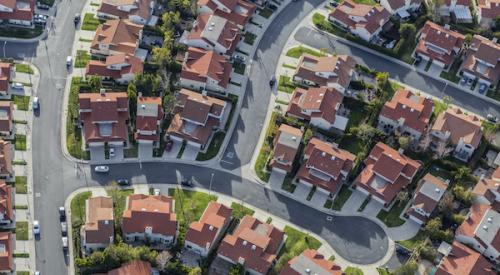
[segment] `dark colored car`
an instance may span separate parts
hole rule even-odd
[[[119,184],[117,185],[124,186],[128,186],[130,185],[130,181],[126,179],[119,179],[115,181]]]
[[[74,24],[77,25],[80,21],[80,14],[78,13],[76,14],[75,15],[74,20]]]
[[[173,142],[172,140],[168,140],[166,143],[165,147],[165,151],[169,152],[169,150],[170,152],[173,146]]]
[[[181,181],[181,185],[189,187],[193,187],[194,185],[190,180],[184,179]]]
[[[47,10],[51,9],[50,8],[50,6],[42,3],[41,2],[37,2],[36,5],[38,9]]]

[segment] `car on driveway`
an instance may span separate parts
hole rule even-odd
[[[130,181],[126,179],[118,179],[115,181],[119,184],[117,185],[124,186],[128,186],[130,185]]]
[[[481,83],[479,87],[479,93],[482,94],[487,90],[488,85],[483,83]]]
[[[166,143],[165,147],[165,151],[168,152],[170,152],[173,146],[173,140],[168,140]]]
[[[467,77],[462,77],[460,80],[460,85],[465,85],[467,82]]]
[[[11,88],[18,89],[23,89],[24,87],[24,85],[22,83],[18,82],[13,82],[11,86],[13,87]]]
[[[38,220],[34,220],[33,223],[33,232],[35,236],[41,235],[40,234],[40,225]]]
[[[491,122],[492,123],[496,123],[498,122],[498,118],[491,114],[488,114],[487,116],[487,120]]]
[[[111,158],[115,157],[115,152],[114,148],[110,148],[109,151],[109,157]]]
[[[50,8],[50,6],[42,3],[43,2],[37,2],[36,5],[38,9],[45,10],[49,10]]]
[[[185,179],[184,178],[181,182],[181,185],[189,187],[193,187],[194,185],[191,180]]]
[[[107,166],[102,165],[100,166],[96,166],[94,170],[96,171],[94,172],[105,173],[109,172],[109,167]]]
[[[246,58],[243,56],[239,54],[235,54],[233,57],[233,58],[235,61],[244,62],[246,61]]]

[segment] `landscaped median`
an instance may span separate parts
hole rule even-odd
[[[84,87],[90,89],[88,83],[84,81],[82,77],[72,77],[68,101],[67,111],[66,126],[66,143],[67,149],[70,155],[78,159],[84,159],[88,160],[90,157],[87,151],[82,149],[83,143],[81,130],[78,126],[79,114],[79,104],[78,97],[80,90]]]
[[[81,27],[82,30],[92,31],[96,31],[99,25],[105,22],[105,20],[102,20],[96,17],[94,14],[90,13],[86,13],[84,16],[83,21]]]

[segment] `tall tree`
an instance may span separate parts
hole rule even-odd
[[[100,76],[90,76],[88,79],[88,83],[90,87],[92,92],[99,92],[102,86],[102,80]]]

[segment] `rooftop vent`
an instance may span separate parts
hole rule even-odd
[[[322,157],[325,157],[326,155],[325,151],[324,153],[323,151],[321,154]]]
[[[295,141],[296,141],[297,138],[294,136],[292,136],[292,140]]]
[[[242,243],[245,247],[247,245],[247,241],[243,241],[243,243]]]
[[[487,220],[489,223],[492,223],[492,219],[493,221],[492,217],[488,217]]]
[[[208,30],[211,31],[213,30],[213,27],[209,27]]]
[[[440,193],[441,190],[438,188],[436,188],[435,191],[436,193]]]
[[[252,250],[256,250],[256,246],[254,245],[252,245],[251,248]]]
[[[484,225],[486,226],[483,226],[483,228],[486,232],[488,230],[488,226]]]
[[[335,156],[331,156],[331,160],[335,160],[337,158]]]
[[[146,109],[146,105],[144,104],[142,104],[141,107],[143,110]]]
[[[209,227],[210,232],[211,230],[212,232],[214,228],[211,224]]]

